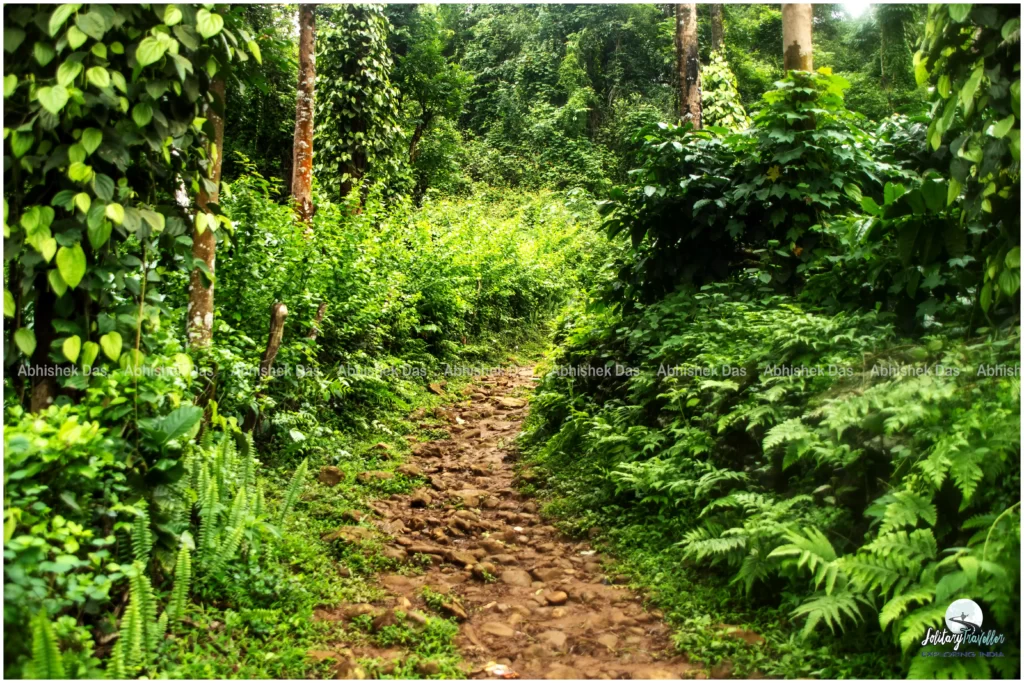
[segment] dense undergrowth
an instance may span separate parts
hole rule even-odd
[[[405,476],[357,484],[357,472],[393,469],[412,428],[398,417],[430,402],[429,382],[460,384],[459,367],[506,360],[502,350],[531,342],[555,308],[585,286],[596,250],[592,204],[580,197],[544,192],[510,198],[482,189],[470,200],[382,204],[371,194],[358,211],[321,200],[311,234],[294,221],[291,207],[273,202],[271,184],[252,172],[223,189],[222,208],[234,225],[218,274],[217,343],[204,353],[186,355],[181,331],[188,274],[170,268],[159,271],[166,296],[145,306],[143,343],[135,371],[127,353],[79,359],[80,371],[95,363],[98,372],[68,376],[53,408],[31,415],[17,405],[16,376],[6,379],[5,623],[8,627],[4,656],[9,675],[134,676],[143,673],[185,677],[301,677],[316,672],[304,653],[316,644],[342,639],[337,625],[313,621],[314,607],[373,596],[364,578],[372,570],[397,566],[368,547],[320,542],[319,535],[353,521],[341,516],[371,496],[412,486]],[[282,347],[270,378],[260,381],[257,371],[271,302],[284,301],[290,310]],[[324,466],[339,467],[348,485],[303,495],[305,480]],[[427,642],[448,642],[447,675],[455,675],[451,634],[440,623],[428,630]],[[328,303],[315,340],[307,335],[321,301]],[[258,411],[255,431],[243,437],[239,426]]]
[[[615,189],[603,207],[606,229],[618,244],[589,302],[561,318],[544,380],[535,397],[526,444],[556,513],[579,531],[595,526],[678,627],[678,643],[691,657],[730,665],[741,675],[852,677],[1014,677],[1019,671],[1020,499],[1019,157],[1016,128],[1018,76],[1013,55],[1017,14],[934,6],[918,68],[919,81],[938,82],[930,124],[896,116],[878,128],[844,108],[845,81],[828,72],[791,74],[767,94],[749,129],[700,131],[664,124],[640,130],[640,163],[629,186]],[[965,597],[982,604],[986,628],[1005,635],[1005,646],[964,645],[971,657],[940,657],[950,646],[924,644],[929,629],[942,629],[948,604]],[[727,624],[740,624],[763,635],[760,645],[723,636]],[[1011,37],[977,55],[985,30]]]

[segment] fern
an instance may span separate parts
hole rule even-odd
[[[806,620],[802,633],[803,637],[808,637],[816,629],[819,624],[824,623],[834,635],[836,627],[843,629],[842,623],[847,620],[857,623],[862,620],[858,596],[848,591],[837,591],[830,594],[818,593],[791,612],[795,616],[805,616]]]
[[[31,620],[32,643],[31,658],[26,664],[24,670],[24,677],[30,679],[65,679],[65,669],[55,633],[45,611],[41,611]]]
[[[293,506],[298,499],[303,487],[308,465],[308,460],[304,459],[294,472],[286,491],[278,518],[278,524],[282,524]]]
[[[797,568],[807,568],[812,574],[816,590],[824,583],[826,596],[832,594],[840,574],[840,567],[836,553],[832,545],[822,532],[812,526],[805,530],[803,535],[794,531],[788,531],[785,536],[790,543],[777,548],[770,553],[769,557],[795,558]]]
[[[150,520],[149,515],[144,504],[136,511],[136,518],[131,530],[132,546],[135,560],[139,562],[144,566],[149,564],[150,555],[153,546],[154,540],[150,526]]]
[[[187,545],[183,544],[179,550],[175,567],[174,582],[169,603],[167,609],[171,617],[179,621],[184,618],[191,584],[192,571],[191,553]]]

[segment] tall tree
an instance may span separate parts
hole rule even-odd
[[[213,278],[215,267],[216,237],[216,221],[207,217],[212,215],[209,205],[218,203],[223,153],[224,126],[225,86],[224,74],[222,70],[211,82],[209,92],[214,100],[206,105],[206,117],[213,130],[208,149],[207,180],[200,180],[200,190],[197,201],[197,209],[193,233],[192,257],[205,265],[193,268],[190,275],[188,314],[188,336],[190,345],[194,347],[205,347],[211,344],[214,308],[214,285]]]
[[[316,74],[315,59],[315,4],[300,4],[299,9],[299,57],[298,90],[296,101],[296,107],[291,190],[298,216],[305,223],[310,223],[313,213],[311,193],[313,161],[314,107],[314,95]]]
[[[812,46],[812,30],[813,8],[812,4],[805,4],[788,3],[782,5],[784,60],[783,66],[786,71],[792,70],[813,71]]]
[[[381,5],[352,5],[321,7],[317,36],[321,75],[316,104],[316,145],[319,152],[314,166],[322,180],[335,196],[346,197],[356,183],[370,170],[381,181],[393,180],[401,171],[405,156],[396,154],[402,131],[398,123],[398,92],[391,82],[393,63],[387,40],[391,26]]]
[[[710,13],[711,35],[711,48],[713,52],[723,49],[724,45],[724,32],[722,16],[722,4],[711,4],[709,7]]]
[[[701,102],[700,63],[698,49],[697,26],[697,12],[695,3],[676,4],[676,41],[677,65],[679,80],[679,109],[682,120],[691,122],[695,128],[701,128]]]

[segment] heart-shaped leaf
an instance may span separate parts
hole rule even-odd
[[[61,247],[57,253],[56,261],[58,269],[63,279],[72,289],[76,288],[83,278],[86,271],[86,257],[80,243],[76,243],[73,247]]]
[[[48,281],[51,287],[58,297],[62,296],[67,290],[67,284],[65,283],[58,270],[54,269],[50,269],[47,274]]]
[[[65,357],[72,363],[76,362],[80,354],[82,343],[80,337],[76,335],[66,338],[62,344],[62,351]]]
[[[39,101],[46,110],[54,114],[59,114],[69,99],[69,94],[67,89],[60,84],[55,86],[40,88],[37,92],[37,97]]]
[[[74,200],[75,205],[82,213],[87,214],[91,206],[91,197],[86,193],[82,192],[75,195]]]
[[[152,37],[147,37],[140,42],[136,51],[136,56],[139,66],[144,67],[154,63],[164,56],[167,48],[165,44]]]
[[[111,203],[106,206],[105,213],[106,217],[108,218],[116,224],[120,224],[124,221],[125,211],[123,206],[118,203]]]
[[[113,361],[117,361],[120,356],[122,347],[122,337],[118,332],[112,331],[100,337],[99,343],[105,355]]]
[[[82,62],[69,60],[62,63],[57,72],[57,80],[60,85],[65,86],[70,86],[83,70]]]
[[[48,24],[48,30],[50,37],[54,36],[72,14],[80,8],[81,4],[62,4],[55,9],[50,17]]]
[[[39,244],[39,251],[48,264],[52,259],[57,250],[57,241],[51,237],[42,240]]]
[[[88,341],[83,344],[81,355],[82,367],[87,371],[93,364],[98,355],[100,349],[99,345],[92,341]]]
[[[14,335],[14,341],[19,350],[27,357],[31,357],[36,347],[36,338],[33,331],[28,328],[19,328]]]
[[[104,89],[110,85],[110,76],[108,71],[102,67],[93,67],[87,70],[86,75],[87,80],[99,89]]]
[[[224,19],[218,14],[212,13],[205,9],[200,9],[196,15],[196,28],[203,37],[208,39],[220,32],[224,25]]]
[[[98,249],[104,245],[108,240],[112,231],[112,224],[106,220],[101,220],[94,225],[90,223],[87,228],[87,234],[90,244],[94,249]]]
[[[142,128],[146,126],[152,119],[153,114],[151,105],[145,102],[140,102],[133,108],[132,115],[133,119],[138,127]]]

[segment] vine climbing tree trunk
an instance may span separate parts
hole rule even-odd
[[[784,67],[786,71],[794,70],[813,71],[812,46],[812,32],[813,6],[809,4],[798,4],[791,3],[782,5],[784,56]]]
[[[713,52],[718,51],[724,48],[724,33],[722,15],[722,4],[712,4],[709,6],[711,30],[711,48]]]
[[[209,204],[219,202],[219,186],[221,174],[224,132],[225,80],[221,73],[211,82],[210,90],[215,102],[206,106],[206,117],[213,128],[214,136],[208,148],[209,161],[208,172],[209,184],[201,181],[196,212],[207,212]],[[188,317],[188,336],[191,347],[205,347],[211,343],[214,308],[214,283],[210,281],[208,287],[206,277],[200,268],[196,266],[190,274]],[[193,232],[192,258],[203,262],[211,275],[215,273],[216,226],[197,219]]]
[[[310,223],[314,212],[311,195],[313,152],[314,118],[314,104],[316,69],[315,64],[315,4],[299,4],[299,71],[296,104],[296,114],[293,144],[293,171],[291,189],[298,218],[306,224]]]
[[[675,36],[680,93],[680,115],[682,120],[691,122],[696,129],[701,128],[701,97],[700,66],[697,33],[697,12],[695,3],[676,4],[676,32]]]

